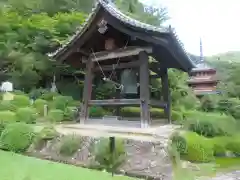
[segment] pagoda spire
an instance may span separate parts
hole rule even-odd
[[[200,63],[204,63],[203,49],[202,44],[202,38],[200,38]]]

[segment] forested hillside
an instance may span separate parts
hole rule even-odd
[[[93,6],[94,0],[90,1],[76,0],[34,0],[36,1],[26,0],[21,1],[15,0],[6,0],[1,2],[5,5],[1,6],[0,15],[0,55],[1,59],[0,70],[1,68],[0,76],[2,80],[7,79],[13,82],[16,89],[29,92],[37,88],[44,87],[52,81],[54,75],[56,75],[58,89],[61,93],[70,92],[65,88],[70,86],[72,91],[69,95],[78,94],[74,97],[80,98],[82,86],[81,81],[78,77],[79,70],[74,69],[65,64],[61,64],[49,59],[46,54],[53,51],[67,40],[82,24]],[[164,22],[169,19],[166,8],[162,7],[156,8],[146,7],[137,0],[131,0],[127,1],[119,0],[114,0],[115,4],[126,14],[147,23],[159,26]],[[187,75],[176,70],[170,70],[170,86],[172,90],[173,102],[181,101],[181,98],[190,94],[190,98],[194,98],[186,83]],[[97,94],[101,94],[102,98],[108,94],[110,90],[115,91],[108,83],[97,87]],[[161,89],[161,83],[157,80],[152,80],[152,84],[153,88]],[[72,76],[72,80],[65,81],[60,75],[64,73]],[[154,95],[159,97],[158,92]]]

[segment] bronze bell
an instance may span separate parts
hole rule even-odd
[[[123,88],[122,93],[125,94],[137,94],[138,92],[137,80],[137,76],[135,71],[128,69],[126,69],[122,71],[121,76],[121,83],[123,86]]]

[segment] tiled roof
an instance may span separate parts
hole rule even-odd
[[[171,36],[175,41],[177,46],[182,52],[185,57],[189,59],[191,63],[195,66],[195,62],[191,60],[189,56],[186,52],[182,43],[179,39],[174,29],[170,27],[164,28],[158,27],[141,22],[130,17],[122,13],[113,3],[109,2],[106,0],[97,0],[97,1],[94,7],[83,25],[77,29],[76,33],[68,39],[68,41],[54,52],[47,55],[50,57],[55,57],[59,53],[66,50],[72,44],[80,38],[83,33],[84,33],[91,23],[92,21],[95,17],[100,7],[102,7],[113,16],[119,20],[120,21],[131,26],[138,28],[147,32],[151,31],[152,32],[165,33],[169,33]]]

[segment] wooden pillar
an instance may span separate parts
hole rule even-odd
[[[141,127],[143,128],[148,127],[149,123],[150,125],[150,120],[149,103],[150,96],[149,87],[149,72],[148,55],[144,52],[140,52],[139,54],[139,58],[141,62],[139,74],[140,80],[140,92],[141,106],[140,104],[141,112]]]
[[[168,73],[167,68],[162,68],[161,71],[162,71],[161,73],[162,89],[162,93],[163,99],[166,104],[166,106],[164,110],[164,112],[167,118],[169,123],[171,123],[171,101],[170,97],[171,99],[169,88]]]
[[[84,80],[84,87],[82,101],[82,107],[80,119],[80,123],[83,124],[88,119],[89,113],[88,109],[89,107],[89,100],[91,100],[92,90],[92,89],[93,71],[93,63],[92,59],[88,59],[88,61],[86,63],[85,75]]]
[[[121,99],[121,89],[116,89],[115,96],[116,99]],[[120,106],[116,106],[116,110],[115,115],[119,117],[120,115]],[[120,79],[120,75],[121,75],[119,71],[117,71],[116,74],[117,79]],[[117,82],[120,83],[122,82]]]

